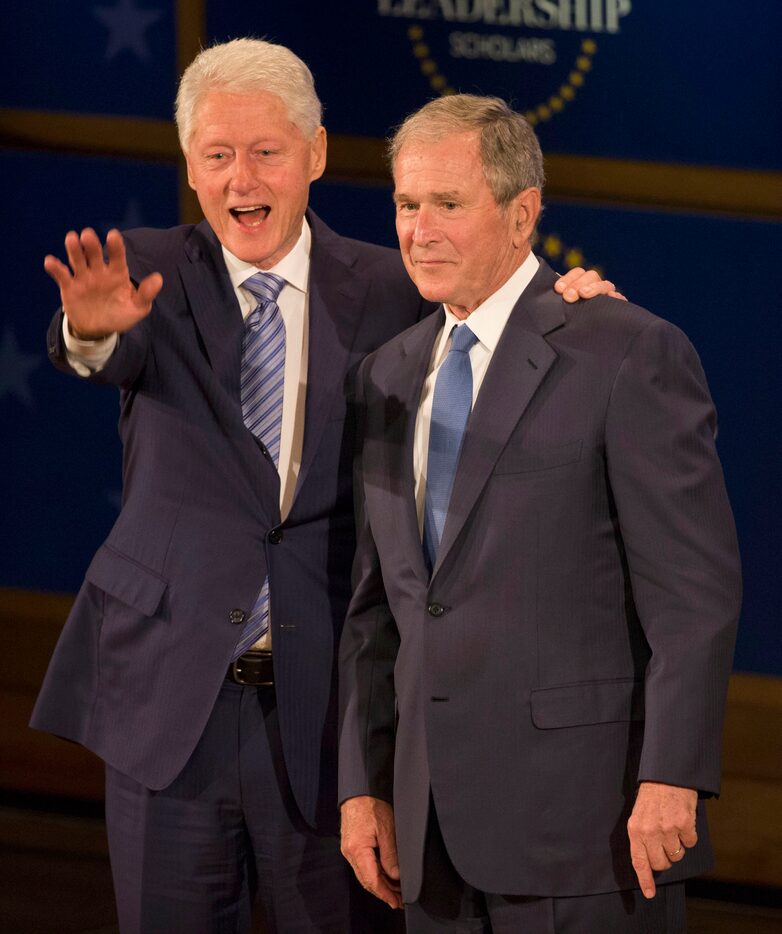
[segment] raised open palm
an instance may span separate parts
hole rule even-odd
[[[69,266],[52,255],[46,255],[43,267],[59,286],[62,304],[74,336],[83,339],[98,339],[112,333],[124,333],[150,312],[152,303],[162,287],[164,278],[156,272],[145,277],[136,287],[130,280],[122,236],[116,229],[109,231],[106,239],[107,259],[104,259],[103,250],[100,240],[92,228],[85,228],[80,235],[71,230],[65,237],[65,246]]]

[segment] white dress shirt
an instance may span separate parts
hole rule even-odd
[[[300,469],[303,443],[308,357],[309,273],[311,241],[310,229],[305,220],[302,226],[302,232],[295,246],[278,264],[264,272],[273,273],[285,279],[285,284],[277,300],[285,326],[285,357],[282,426],[278,471],[280,476],[280,512],[283,520],[287,517],[294,495]],[[223,247],[223,252],[230,279],[235,289],[244,320],[253,311],[257,303],[255,298],[241,286],[242,282],[258,271],[257,267],[240,260]]]
[[[439,369],[449,354],[453,327],[467,324],[478,339],[469,352],[473,381],[473,406],[495,350],[515,304],[538,270],[539,262],[532,252],[503,285],[463,320],[458,318],[444,305],[443,326],[435,342],[429,367],[420,398],[414,436],[414,466],[416,506],[421,537],[423,537],[423,528],[429,439],[434,389]]]

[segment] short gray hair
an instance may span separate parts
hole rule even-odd
[[[315,91],[313,76],[305,63],[286,47],[258,39],[240,38],[202,50],[182,74],[176,99],[175,114],[181,148],[186,151],[192,137],[196,111],[204,95],[212,91],[223,91],[240,94],[264,91],[277,95],[285,105],[290,119],[302,132],[306,139],[311,139],[322,122],[322,107]]]
[[[483,174],[497,204],[504,207],[523,190],[534,187],[542,191],[545,181],[542,153],[536,135],[525,118],[513,110],[501,98],[468,94],[453,94],[434,99],[412,114],[397,129],[388,144],[388,155],[392,170],[401,149],[410,142],[436,142],[451,134],[478,130],[480,137],[480,149]]]

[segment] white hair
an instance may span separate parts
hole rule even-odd
[[[193,134],[197,109],[203,97],[209,92],[218,90],[240,94],[264,91],[277,95],[285,105],[290,119],[308,140],[313,137],[322,120],[322,107],[315,90],[313,77],[307,65],[286,47],[258,39],[242,38],[213,46],[200,52],[182,75],[176,99],[175,114],[181,148],[186,152]]]

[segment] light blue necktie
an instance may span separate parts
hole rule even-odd
[[[444,527],[464,434],[472,405],[473,380],[469,351],[478,340],[466,324],[453,327],[449,354],[438,372],[434,390],[428,451],[423,543],[424,553],[430,572],[434,566]]]
[[[286,280],[274,274],[258,272],[241,284],[257,299],[257,306],[246,318],[241,367],[241,405],[245,424],[264,446],[276,467],[279,467],[285,361],[285,326],[277,301]],[[234,660],[244,653],[269,629],[269,581],[267,576],[244,625],[233,655]]]

